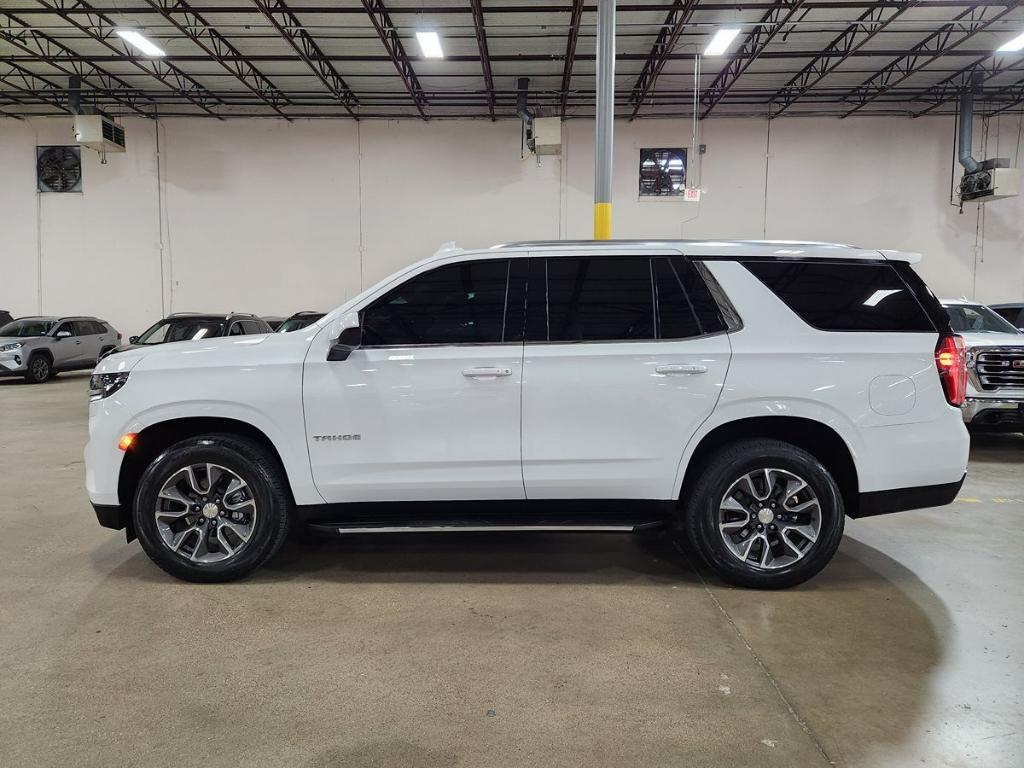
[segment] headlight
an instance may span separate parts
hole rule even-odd
[[[129,375],[128,371],[119,373],[97,374],[91,376],[90,381],[90,401],[94,401],[106,398],[115,393],[127,382]]]
[[[21,343],[7,343],[9,344],[0,345],[0,352],[14,351],[19,349],[24,345]]]

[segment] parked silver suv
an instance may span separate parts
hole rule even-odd
[[[121,336],[109,323],[94,317],[25,317],[14,320],[0,327],[0,376],[23,376],[29,383],[42,383],[58,372],[93,368],[100,357],[119,343]]]

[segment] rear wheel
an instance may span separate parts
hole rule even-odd
[[[44,354],[36,354],[29,359],[28,367],[25,378],[28,383],[38,384],[46,381],[52,376],[52,367],[49,358]]]
[[[146,470],[139,483],[133,508],[135,530],[145,551],[162,569],[181,579],[198,582],[222,582],[242,578],[255,570],[279,550],[287,535],[290,517],[290,501],[279,465],[258,442],[231,435],[208,435],[182,441],[160,454]]]
[[[797,585],[817,574],[832,558],[840,542],[844,527],[843,499],[830,472],[814,456],[791,444],[766,439],[745,441],[723,449],[708,460],[685,506],[684,529],[692,546],[715,573],[729,583],[752,588],[782,588]]]

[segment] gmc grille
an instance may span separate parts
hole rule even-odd
[[[988,391],[1004,388],[1024,389],[1024,348],[990,348],[976,350],[975,367],[978,379],[982,389]]]

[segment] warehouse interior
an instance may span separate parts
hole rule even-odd
[[[301,310],[331,311],[439,249],[477,249],[514,241],[597,241],[595,176],[608,167],[611,236],[614,240],[823,242],[923,254],[912,267],[938,297],[986,305],[1019,304],[1024,327],[1024,196],[1017,193],[1024,126],[1024,4],[1015,0],[661,0],[643,3],[571,0],[0,0],[0,309],[14,317],[100,317],[127,341],[174,312],[243,313],[283,319]],[[466,532],[320,538],[296,535],[254,576],[232,584],[186,584],[160,571],[124,534],[98,527],[83,480],[92,362],[38,386],[0,376],[0,467],[9,487],[0,502],[8,533],[0,542],[0,765],[415,766],[1020,766],[1024,760],[1023,571],[1011,522],[1024,514],[1024,430],[971,431],[967,481],[951,505],[848,521],[835,561],[812,581],[782,592],[729,587],[666,534]],[[615,46],[599,51],[602,8]],[[1005,185],[967,192],[978,173]],[[614,134],[598,137],[602,105]]]

